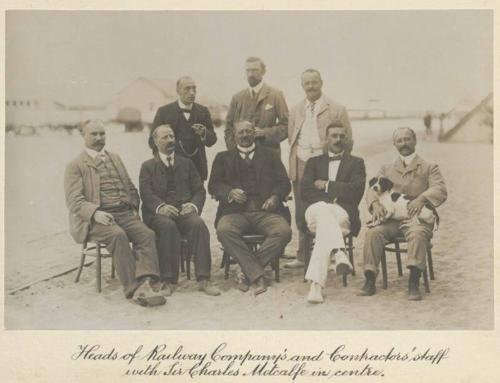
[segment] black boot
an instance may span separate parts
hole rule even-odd
[[[357,295],[360,296],[371,296],[375,294],[376,292],[375,281],[376,277],[374,272],[370,271],[366,271],[365,274],[365,283],[361,290],[359,291]]]
[[[408,296],[408,300],[413,301],[417,301],[422,300],[422,296],[419,289],[419,281],[421,273],[420,269],[414,266],[409,266],[410,272],[409,281]]]

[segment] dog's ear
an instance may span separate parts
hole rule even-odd
[[[389,179],[381,176],[379,181],[381,188],[381,192],[384,192],[390,190],[394,186],[393,182],[389,180]]]
[[[402,193],[395,192],[393,193],[391,193],[391,199],[394,203],[395,202],[400,198],[401,194]]]
[[[378,178],[376,177],[374,177],[370,179],[369,182],[369,187],[372,187],[378,180]]]

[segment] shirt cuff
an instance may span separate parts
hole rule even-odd
[[[156,214],[158,214],[160,208],[166,205],[165,203],[161,203],[156,209]]]
[[[188,205],[192,206],[195,210],[198,215],[198,209],[196,205],[190,202],[187,202],[186,205]]]

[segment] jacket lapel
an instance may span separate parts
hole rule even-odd
[[[127,191],[127,193],[129,193],[128,184],[128,178],[126,172],[126,171],[116,156],[109,152],[105,152],[109,155],[108,156],[113,164],[123,184]]]
[[[346,175],[349,168],[350,159],[348,154],[344,153],[344,154],[341,159],[335,181],[340,181],[344,180]]]
[[[405,168],[405,173],[408,173],[414,171],[418,168],[418,166],[422,164],[422,162],[421,158],[417,155],[416,155],[412,162]]]
[[[317,119],[318,117],[318,116],[328,109],[329,105],[329,101],[324,97],[323,98],[323,102],[319,109],[318,110],[316,116]]]
[[[297,117],[295,123],[295,129],[293,133],[292,142],[291,146],[293,146],[298,137],[299,134],[302,128],[305,118],[305,107],[306,101],[304,100],[301,104],[297,111]]]
[[[261,172],[265,163],[265,155],[263,151],[257,146],[253,157],[253,163],[255,168],[257,180],[257,182],[260,186]]]
[[[324,154],[319,157],[319,167],[318,171],[320,180],[321,179],[328,180],[329,178],[329,158],[327,154]]]
[[[269,93],[269,89],[266,84],[263,84],[263,85],[258,95],[257,96],[257,104],[258,104],[267,97],[268,93]]]

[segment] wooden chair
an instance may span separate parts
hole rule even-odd
[[[309,231],[305,231],[305,240],[304,247],[305,251],[304,258],[305,262],[304,273],[304,277],[307,272],[314,244],[315,238],[315,234]],[[345,248],[348,253],[349,260],[353,268],[352,271],[352,275],[355,276],[354,255],[353,235],[351,234],[346,235],[348,236],[344,236]],[[347,275],[343,275],[342,281],[345,288],[347,285]]]
[[[96,258],[95,262],[96,266],[96,282],[97,292],[101,294],[101,258],[111,258],[112,263],[111,274],[111,278],[114,279],[115,277],[115,270],[113,260],[111,254],[106,250],[104,245],[97,241],[92,241],[84,240],[82,247],[80,263],[75,280],[75,283],[78,283],[85,263],[85,259],[87,255],[92,256]]]
[[[180,264],[181,268],[181,272],[186,272],[186,276],[189,281],[191,278],[191,267],[190,269],[192,255],[191,250],[188,239],[186,237],[182,237],[181,242]]]
[[[252,234],[247,235],[243,235],[242,238],[252,252],[256,252],[265,239],[265,235]],[[237,262],[231,258],[229,254],[224,250],[221,264],[220,268],[225,268],[224,275],[226,281],[229,277],[229,270],[231,264],[236,264]],[[280,278],[279,261],[280,257],[276,257],[276,258],[271,264],[272,267],[275,273],[275,281],[280,283]]]
[[[395,253],[396,257],[398,271],[398,275],[401,276],[403,275],[401,258],[401,253],[407,253],[407,248],[403,248],[399,245],[407,243],[406,239],[403,237],[398,237],[384,246],[384,252],[381,259],[381,265],[383,281],[383,288],[387,290],[387,267],[386,252]],[[423,273],[424,286],[426,293],[430,293],[429,281],[428,274],[429,270],[430,279],[433,280],[435,279],[433,267],[432,254],[432,243],[430,240],[427,248],[426,267]]]

